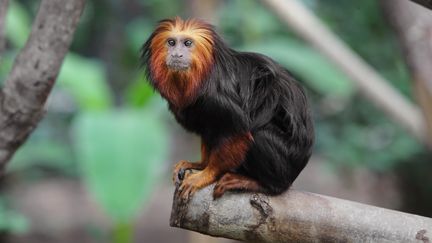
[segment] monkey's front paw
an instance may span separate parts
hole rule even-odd
[[[187,200],[189,199],[189,197],[193,195],[199,188],[195,185],[193,181],[186,179],[181,184],[179,188],[180,194],[180,198]],[[190,178],[189,176],[188,178]]]
[[[174,184],[182,183],[180,182],[185,179],[190,173],[192,169],[196,167],[194,164],[185,160],[182,160],[180,161],[174,165],[174,168],[172,178]]]
[[[179,188],[180,193],[180,197],[187,200],[198,190],[214,182],[215,181],[215,177],[205,171],[201,171],[190,175],[186,178],[183,181]]]

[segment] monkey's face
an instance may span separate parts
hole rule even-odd
[[[194,46],[194,41],[189,37],[179,35],[181,36],[177,36],[169,37],[166,42],[167,47],[166,64],[168,68],[176,71],[180,71],[187,70],[191,65]]]
[[[150,62],[151,70],[154,79],[159,81],[167,79],[171,74],[180,72],[185,75],[187,75],[189,80],[200,80],[208,73],[212,66],[213,62],[213,51],[214,39],[213,41],[214,32],[211,26],[201,21],[193,19],[189,20],[183,20],[177,17],[176,18],[161,21],[154,32],[152,36],[149,48],[151,53]]]

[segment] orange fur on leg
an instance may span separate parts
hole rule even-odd
[[[208,155],[207,148],[203,141],[201,141],[201,161],[195,162],[194,163],[184,160],[182,160],[175,164],[172,177],[172,178],[174,184],[177,180],[180,170],[186,170],[190,169],[195,170],[202,170],[207,166],[208,162]]]
[[[189,198],[195,191],[213,183],[222,175],[233,169],[237,168],[244,160],[248,149],[253,139],[250,133],[239,135],[230,138],[226,138],[218,147],[210,151],[208,165],[203,171],[191,175],[184,179],[180,188],[182,198]]]

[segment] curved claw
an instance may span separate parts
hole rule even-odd
[[[198,189],[198,188],[193,185],[189,184],[182,183],[179,189],[180,191],[180,197],[185,200],[189,200],[189,197],[193,195]]]

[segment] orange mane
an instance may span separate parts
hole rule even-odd
[[[214,43],[212,26],[196,19],[183,20],[177,16],[176,18],[162,21],[157,27],[150,44],[151,55],[150,60],[150,67],[155,86],[159,91],[163,97],[179,108],[183,107],[193,102],[200,87],[203,80],[209,73],[214,61],[213,52],[213,47]],[[191,55],[192,60],[191,65],[187,70],[181,71],[177,71],[169,69],[166,64],[166,58],[168,53],[167,46],[167,39],[178,35],[182,35],[193,40],[194,46]]]

